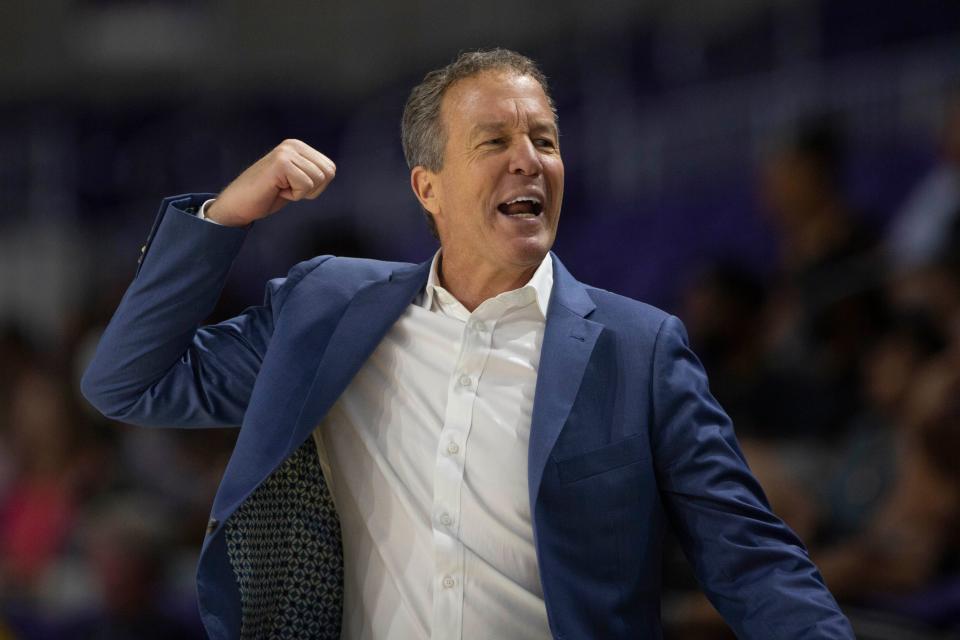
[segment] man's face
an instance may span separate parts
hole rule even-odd
[[[562,202],[564,171],[554,117],[542,88],[535,79],[506,72],[486,72],[458,82],[448,89],[441,107],[441,120],[446,134],[443,167],[438,174],[431,174],[435,197],[428,208],[434,216],[445,256],[465,264],[501,271],[523,269],[538,265],[554,242]]]

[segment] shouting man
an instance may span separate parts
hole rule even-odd
[[[442,248],[429,261],[416,265],[324,256],[296,265],[286,278],[269,282],[264,303],[216,326],[198,326],[214,307],[234,257],[254,221],[278,212],[287,202],[318,197],[334,177],[335,163],[303,142],[288,139],[241,174],[221,193],[167,198],[142,253],[140,268],[107,329],[83,381],[83,393],[108,417],[143,425],[202,427],[240,425],[239,437],[213,505],[197,576],[201,617],[213,638],[603,638],[659,638],[662,540],[668,527],[677,534],[709,599],[742,638],[852,638],[852,632],[798,538],[771,512],[737,445],[729,419],[709,393],[706,377],[678,320],[650,306],[580,283],[551,251],[560,217],[564,177],[555,113],[544,76],[529,58],[500,49],[464,54],[414,87],[403,114],[403,143],[413,189]]]

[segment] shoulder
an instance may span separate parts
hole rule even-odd
[[[326,273],[348,278],[364,280],[384,278],[396,271],[414,266],[410,263],[386,261],[373,259],[332,256],[324,256],[323,266]]]
[[[589,285],[584,285],[587,294],[597,307],[591,319],[596,319],[611,327],[629,330],[639,330],[646,334],[659,332],[665,322],[673,318],[669,313],[654,306],[631,298]]]
[[[679,357],[689,351],[689,338],[685,327],[679,318],[653,305],[585,284],[584,289],[596,307],[588,319],[603,325],[604,331],[617,347],[624,352],[651,362]]]
[[[317,277],[328,279],[337,279],[340,283],[348,286],[352,283],[359,283],[388,277],[395,271],[412,267],[411,263],[385,261],[372,259],[322,255],[296,264],[290,271],[287,277],[295,285],[302,280]]]
[[[413,269],[417,266],[409,263],[382,261],[371,259],[322,255],[297,264],[290,271],[285,279],[277,280],[281,285],[283,299],[323,300],[332,303],[338,300],[347,301],[358,291],[371,282],[387,280],[397,273]]]
[[[587,319],[601,323],[612,329],[621,328],[640,328],[656,330],[671,315],[651,305],[586,283],[575,277],[555,254],[551,253],[554,267],[554,289],[551,300]]]

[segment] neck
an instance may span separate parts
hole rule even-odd
[[[519,267],[513,270],[460,262],[442,252],[438,264],[438,277],[441,285],[463,305],[470,312],[474,311],[481,303],[502,293],[519,288],[527,284],[540,264],[527,267]]]

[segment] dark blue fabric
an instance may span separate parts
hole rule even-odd
[[[578,283],[554,255],[554,283],[543,344],[531,426],[528,483],[539,566],[551,628],[556,638],[660,638],[660,586],[662,539],[667,526],[675,530],[708,596],[741,639],[853,638],[852,631],[796,536],[771,512],[738,447],[730,421],[709,392],[705,372],[690,350],[680,321],[646,304]],[[205,196],[185,196],[166,200],[139,271],[107,329],[83,381],[83,394],[107,416],[136,424],[182,426],[242,425],[237,443],[215,500],[211,516],[219,523],[206,537],[198,571],[201,611],[211,638],[239,637],[241,598],[226,555],[222,525],[265,479],[303,443],[392,324],[425,285],[430,262],[414,265],[322,256],[294,267],[287,278],[270,281],[264,303],[216,326],[198,327],[217,299],[225,276],[247,230],[225,228],[201,221],[186,212]]]

